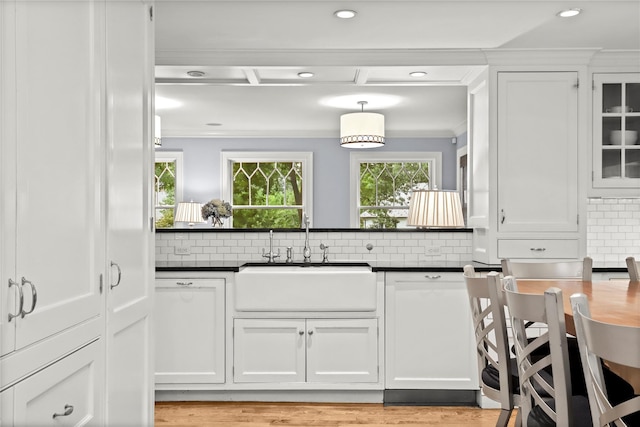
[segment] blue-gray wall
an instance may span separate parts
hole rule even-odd
[[[294,151],[313,152],[314,188],[313,214],[314,222],[313,226],[319,228],[349,228],[349,149],[342,148],[335,138],[178,138],[164,137],[161,148],[157,150],[183,150],[184,165],[183,180],[183,199],[202,202],[221,197],[221,164],[220,155],[221,151]],[[442,152],[442,189],[456,189],[456,150],[466,144],[466,134],[458,136],[456,144],[452,144],[451,138],[388,138],[384,147],[375,149],[376,152],[437,151]]]

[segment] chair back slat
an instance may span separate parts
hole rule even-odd
[[[626,260],[627,269],[629,273],[630,279],[632,281],[640,281],[640,260],[636,261],[634,257],[627,257]]]

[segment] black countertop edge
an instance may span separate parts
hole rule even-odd
[[[178,272],[182,271],[201,272],[239,272],[241,268],[249,266],[269,266],[276,268],[283,266],[308,266],[312,267],[323,266],[370,266],[373,272],[462,272],[464,265],[473,265],[476,271],[484,272],[495,271],[501,272],[501,265],[489,265],[476,262],[451,263],[435,264],[402,264],[390,262],[361,262],[357,261],[351,262],[335,262],[326,264],[318,263],[312,263],[308,264],[300,263],[285,263],[269,264],[262,262],[229,261],[225,262],[204,262],[159,262],[156,266],[156,272]],[[627,273],[626,267],[595,267],[592,272],[597,273]]]
[[[281,232],[304,232],[304,229],[292,228],[269,229],[271,228],[249,229],[219,228],[161,228],[154,230],[158,233],[208,233],[212,232],[217,233],[223,232],[240,233],[267,233],[272,229],[274,233]],[[424,232],[429,233],[438,232],[472,233],[474,229],[468,228],[439,228],[399,229],[367,229],[345,228],[312,228],[308,231],[312,233],[317,232],[353,232],[357,233],[368,232],[398,232],[402,233],[409,232]]]

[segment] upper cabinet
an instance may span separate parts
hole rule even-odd
[[[640,131],[640,73],[603,73],[594,75],[593,126],[593,190],[599,190],[600,195],[619,195],[640,196],[640,142],[638,138]]]
[[[498,135],[498,232],[576,232],[578,228],[578,167],[577,152],[578,107],[577,72],[499,72],[498,77]]]

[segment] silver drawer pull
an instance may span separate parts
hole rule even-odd
[[[530,248],[531,251],[537,252],[541,252],[546,251],[546,248]]]
[[[425,278],[432,280],[440,279],[441,277],[441,275],[437,274],[439,275],[425,275]]]
[[[30,314],[35,310],[37,302],[37,292],[36,288],[31,281],[25,279],[27,278],[23,277],[22,277],[21,282],[23,288],[25,284],[29,284],[31,288],[32,294],[32,302],[31,307],[29,311],[25,311],[23,308],[21,311],[21,316],[23,319],[26,315]]]
[[[182,286],[189,286],[193,284],[193,282],[176,282],[177,285]]]
[[[71,405],[66,404],[64,407],[64,412],[62,413],[54,413],[52,418],[54,419],[58,417],[68,416],[72,414],[74,410],[74,407]]]
[[[19,306],[17,314],[8,313],[8,322],[11,322],[13,318],[16,318],[21,316],[23,310],[24,304],[24,295],[22,289],[22,287],[16,282],[11,279],[9,279],[9,288],[13,287],[11,286],[16,286],[18,290],[19,296]]]
[[[116,267],[117,271],[117,279],[115,284],[110,284],[110,289],[112,289],[120,285],[122,275],[122,271],[119,265],[115,262],[111,261],[110,264],[111,267]]]

